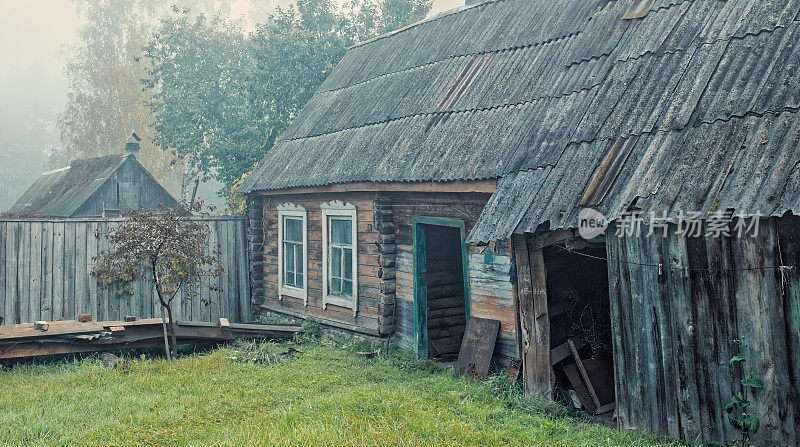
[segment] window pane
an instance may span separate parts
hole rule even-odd
[[[344,265],[343,278],[348,279],[352,279],[352,249],[343,249],[343,263]]]
[[[338,247],[332,247],[330,257],[330,277],[342,277],[342,267],[341,263],[342,249]]]
[[[349,280],[343,280],[342,283],[342,295],[352,295],[353,282]]]
[[[284,256],[285,262],[284,267],[287,272],[294,272],[295,270],[294,255],[294,251],[293,244],[285,243],[284,246]]]
[[[330,282],[330,286],[329,286],[331,295],[332,294],[341,294],[342,280],[338,278],[332,278]]]
[[[294,242],[302,243],[302,219],[284,218],[284,240]]]
[[[335,219],[331,219],[331,244],[350,245],[352,242],[352,225],[351,220]]]
[[[296,274],[295,277],[295,287],[302,288],[304,287],[303,282],[304,282],[304,278],[302,274]]]
[[[295,270],[299,275],[304,273],[303,269],[303,265],[304,261],[303,259],[302,244],[297,244],[294,246],[295,258],[295,263],[296,267]]]

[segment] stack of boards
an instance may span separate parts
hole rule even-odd
[[[163,320],[156,318],[139,320],[133,317],[126,317],[124,321],[93,322],[90,315],[80,315],[77,320],[47,322],[39,321],[32,323],[4,326],[0,326],[0,360],[19,359],[48,355],[121,350],[146,347],[157,347],[164,346],[163,333]],[[177,322],[175,333],[178,344],[209,343],[224,343],[239,338],[262,339],[286,339],[303,330],[297,326],[290,326],[229,323],[225,318],[220,318],[218,323]]]

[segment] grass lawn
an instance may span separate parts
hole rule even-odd
[[[24,365],[0,371],[0,445],[215,445],[246,446],[250,445],[399,446],[413,445],[650,446],[667,445],[651,436],[619,432],[605,426],[584,421],[556,405],[520,398],[515,388],[496,376],[483,383],[457,378],[426,361],[416,361],[406,353],[384,355],[368,360],[355,354],[354,348],[323,340],[300,344],[286,343],[230,347],[184,357],[172,363],[136,357],[115,369],[106,369],[96,358]],[[280,354],[292,346],[303,352],[291,358]]]

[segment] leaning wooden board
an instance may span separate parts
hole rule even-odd
[[[500,322],[496,320],[484,319],[471,316],[467,323],[461,346],[455,368],[457,373],[463,375],[471,375],[480,378],[485,378],[488,374],[500,326]]]

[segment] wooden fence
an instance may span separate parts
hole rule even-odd
[[[92,314],[96,320],[118,320],[129,314],[142,318],[161,316],[152,285],[141,281],[132,282],[133,294],[118,294],[114,287],[99,287],[90,273],[96,262],[95,258],[99,252],[108,248],[108,242],[104,236],[106,229],[121,219],[12,219],[0,219],[0,324],[5,325],[44,320],[74,319],[78,314]],[[211,225],[210,245],[220,243],[220,260],[225,272],[216,280],[220,291],[212,291],[206,286],[199,287],[199,294],[193,296],[184,291],[179,305],[173,307],[176,319],[190,321],[215,321],[222,316],[234,322],[251,320],[250,293],[245,219],[233,217],[212,217],[198,219]],[[202,300],[207,300],[211,303],[205,306]]]

